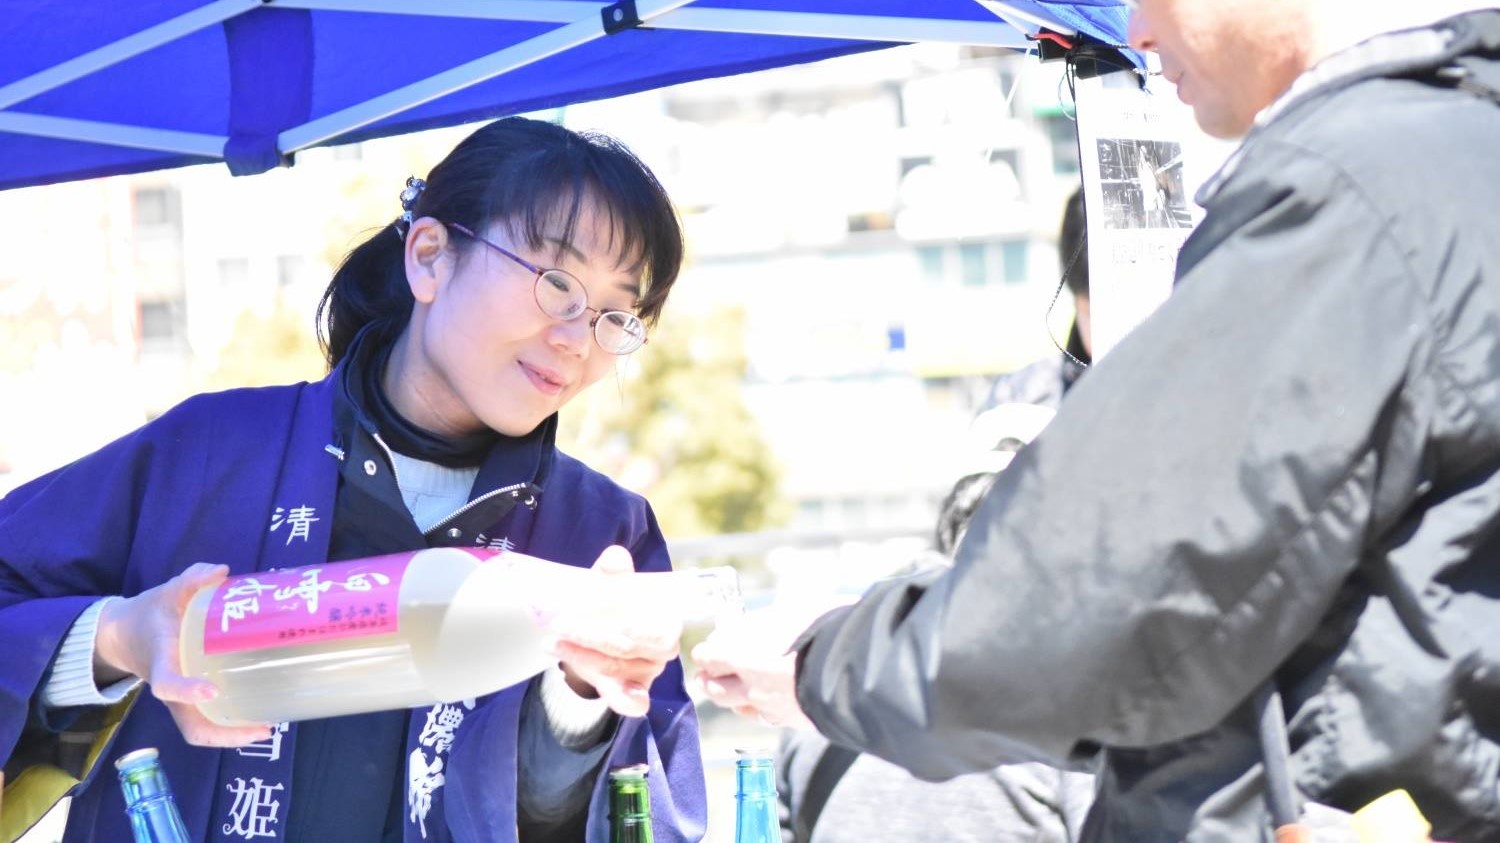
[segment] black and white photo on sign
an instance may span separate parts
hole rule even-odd
[[[1194,225],[1184,186],[1182,144],[1171,141],[1118,138],[1098,138],[1097,149],[1103,207],[1102,224],[1109,229],[1137,229],[1148,228],[1189,229]]]

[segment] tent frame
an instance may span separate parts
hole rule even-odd
[[[203,29],[265,6],[276,8],[504,20],[563,24],[556,29],[281,132],[277,137],[277,151],[286,161],[297,151],[323,144],[376,122],[603,37],[621,26],[611,21],[659,29],[833,39],[895,44],[920,42],[968,44],[1029,51],[1037,27],[1072,36],[1072,28],[999,0],[975,0],[997,16],[993,22],[890,16],[767,11],[692,7],[693,0],[621,0],[611,3],[576,0],[424,0],[418,5],[406,0],[217,0],[11,83],[0,87],[0,131],[225,160],[227,136],[41,115],[13,109],[15,105]]]

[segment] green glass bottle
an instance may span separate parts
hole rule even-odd
[[[781,837],[777,807],[777,792],[772,752],[761,749],[737,749],[736,843],[780,843]]]
[[[124,755],[115,762],[135,843],[189,843],[190,839],[175,802],[173,794],[158,760],[158,751],[154,748],[144,748]]]
[[[610,799],[610,843],[652,843],[653,839],[651,820],[649,792],[646,779],[648,767],[645,763],[611,769],[609,773]]]

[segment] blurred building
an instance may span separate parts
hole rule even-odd
[[[425,147],[453,140],[433,134],[365,149],[361,144],[301,154],[297,167],[245,179],[233,179],[219,164],[0,192],[0,221],[13,247],[0,264],[0,416],[0,492],[103,445],[214,382],[214,374],[247,318],[296,320],[307,347],[315,347],[313,314],[332,267],[362,229],[376,225],[374,183],[386,205],[391,207],[413,160],[426,161]],[[314,379],[322,374],[315,361],[294,376]]]
[[[691,260],[673,300],[675,311],[732,302],[747,311],[748,399],[783,464],[786,494],[797,506],[793,527],[808,529],[929,528],[937,501],[956,477],[976,401],[992,378],[1054,351],[1046,316],[1059,277],[1055,238],[1064,198],[1078,185],[1078,151],[1073,122],[1060,106],[1061,70],[1007,51],[925,44],[688,85],[565,110],[568,126],[607,129],[633,145],[656,169],[685,216]],[[1070,305],[1065,295],[1049,329],[1065,337]]]

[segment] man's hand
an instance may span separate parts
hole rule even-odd
[[[547,627],[558,639],[555,650],[571,688],[585,697],[600,696],[614,712],[624,716],[643,717],[650,708],[649,685],[678,654],[682,628],[681,618],[671,611],[659,611],[650,594],[641,590],[629,551],[619,546],[611,546],[602,553],[592,568],[602,578],[594,594],[579,594],[547,620]]]
[[[264,740],[270,736],[269,726],[227,727],[211,722],[194,704],[215,698],[217,690],[209,681],[182,676],[179,643],[183,614],[193,595],[203,587],[217,585],[228,576],[227,566],[196,563],[175,578],[133,597],[109,601],[102,607],[98,621],[94,662],[96,683],[107,685],[131,675],[144,679],[153,694],[166,705],[187,743],[208,747],[236,747]]]
[[[722,625],[692,651],[691,656],[697,670],[697,683],[710,700],[741,715],[779,726],[811,727],[811,723],[801,709],[795,694],[795,654],[786,651],[810,619],[767,609]]]

